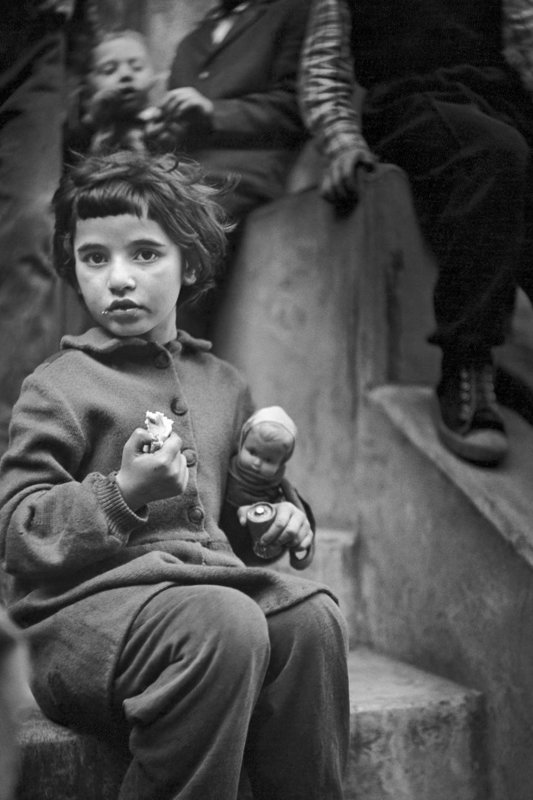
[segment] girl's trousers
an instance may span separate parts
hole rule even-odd
[[[340,800],[348,740],[349,716],[345,624],[335,603],[325,594],[317,594],[297,605],[266,618],[255,601],[235,589],[213,586],[170,587],[157,594],[138,614],[121,654],[114,684],[116,706],[121,707],[130,730],[129,745],[133,758],[122,785],[119,800],[236,800],[242,768],[246,772],[256,800]]]

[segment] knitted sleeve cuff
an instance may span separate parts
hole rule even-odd
[[[128,539],[131,533],[146,522],[148,518],[148,509],[146,505],[136,513],[126,504],[116,480],[116,473],[112,473],[107,476],[97,475],[94,482],[94,490],[98,501],[108,521],[109,533],[124,542]]]

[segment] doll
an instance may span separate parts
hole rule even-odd
[[[228,500],[238,506],[254,503],[260,501],[276,502],[284,497],[283,481],[286,463],[293,454],[297,433],[296,425],[280,406],[273,406],[260,409],[249,418],[242,427],[238,452],[231,461],[228,480]]]

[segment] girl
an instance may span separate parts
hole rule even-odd
[[[98,326],[79,337],[64,337],[60,351],[27,378],[13,413],[10,448],[0,467],[0,529],[4,567],[14,578],[10,609],[13,619],[32,633],[35,696],[47,715],[60,723],[107,735],[127,732],[131,759],[121,786],[120,800],[236,800],[241,768],[245,767],[256,800],[339,800],[348,733],[348,709],[345,626],[327,587],[256,566],[248,536],[223,498],[229,463],[237,448],[240,429],[252,410],[248,390],[238,372],[209,353],[209,344],[176,330],[176,305],[183,285],[198,293],[209,285],[224,248],[224,221],[211,193],[190,167],[179,167],[168,158],[126,152],[87,159],[64,177],[55,199],[57,272],[75,286]],[[285,548],[306,548],[314,537],[305,513],[293,503],[281,502],[268,537]],[[174,421],[172,433],[157,452],[150,452],[151,434],[141,426],[147,411],[161,412]]]

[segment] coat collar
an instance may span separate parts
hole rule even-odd
[[[78,336],[67,335],[62,338],[60,347],[62,351],[71,349],[83,351],[95,355],[104,355],[113,353],[127,347],[145,351],[166,349],[176,353],[184,351],[195,352],[208,352],[212,346],[210,341],[195,338],[185,331],[178,330],[176,339],[166,345],[161,345],[149,342],[141,338],[133,337],[122,338],[114,337],[101,327],[95,327]]]
[[[203,40],[203,48],[207,55],[207,60],[222,50],[238,37],[259,18],[263,15],[273,0],[252,0],[237,12],[235,21],[231,29],[221,42],[214,44],[211,40],[212,23],[220,18],[221,11],[219,6],[215,7],[200,24],[194,33],[198,38]]]

